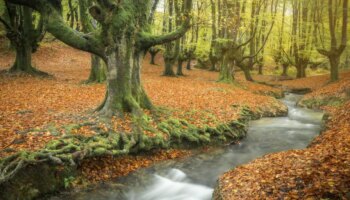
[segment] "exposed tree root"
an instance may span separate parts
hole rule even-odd
[[[34,76],[48,78],[53,76],[46,72],[44,72],[33,67],[27,70],[17,70],[19,69],[12,68],[8,70],[4,70],[0,71],[0,74],[9,75],[29,75]]]
[[[200,128],[187,122],[186,120],[170,118],[157,124],[157,127],[152,127],[150,121],[150,117],[144,114],[140,115],[136,115],[133,119],[133,129],[132,133],[118,132],[109,125],[105,129],[95,123],[88,123],[89,127],[99,134],[91,137],[70,134],[60,139],[49,142],[44,149],[36,152],[20,152],[6,158],[0,160],[0,185],[8,181],[20,171],[29,165],[43,162],[55,165],[64,165],[77,166],[84,159],[99,156],[104,156],[108,155],[117,156],[144,151],[173,147],[193,147],[211,143],[226,144],[245,136],[246,130],[245,124],[249,119],[248,114],[238,121],[234,121],[229,124],[222,124],[216,127],[210,127],[206,126]],[[77,129],[88,124],[86,123],[73,127]],[[152,136],[145,135],[146,131],[152,133]]]

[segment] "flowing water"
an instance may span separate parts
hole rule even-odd
[[[196,155],[190,158],[180,160],[163,162],[150,168],[140,170],[115,182],[107,183],[100,186],[84,192],[64,194],[50,198],[53,200],[60,199],[83,200],[173,200],[207,200],[211,199],[215,182],[220,175],[238,165],[243,164],[268,153],[277,152],[292,149],[298,149],[305,148],[311,141],[321,131],[322,123],[322,113],[306,109],[298,108],[294,105],[301,96],[293,94],[288,94],[282,101],[289,107],[289,113],[287,117],[265,118],[251,122],[249,128],[247,137],[238,144],[213,151]]]

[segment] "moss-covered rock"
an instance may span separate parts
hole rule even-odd
[[[312,92],[312,89],[310,88],[289,88],[285,89],[287,92],[297,94],[306,94]]]
[[[298,106],[313,109],[319,109],[324,106],[329,106],[338,107],[342,105],[347,100],[344,98],[333,96],[324,97],[320,96],[321,97],[309,98],[302,99],[298,102]]]
[[[65,188],[65,180],[69,177],[74,177],[77,173],[76,168],[68,166],[53,166],[49,164],[45,163],[39,163],[37,164],[29,165],[24,168],[14,175],[12,179],[4,183],[0,184],[0,199],[5,200],[29,200],[38,198],[40,195],[45,194],[52,193]]]

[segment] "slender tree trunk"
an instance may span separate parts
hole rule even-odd
[[[178,60],[177,71],[176,75],[179,76],[184,76],[182,69],[183,68],[182,65],[183,65],[183,61],[182,60]]]
[[[155,60],[155,58],[157,54],[157,52],[152,52],[150,51],[151,58],[150,63],[150,64],[155,65],[156,65]]]
[[[211,68],[210,66],[209,71],[216,71],[216,68],[217,60],[213,58],[210,59],[211,63]]]
[[[107,74],[106,66],[102,59],[95,55],[91,54],[91,65],[90,74],[88,79],[85,83],[101,83],[105,81],[106,79],[106,72]],[[81,23],[81,27],[83,32],[86,33],[92,32],[95,28],[88,14],[88,9],[92,4],[91,0],[79,0],[79,16],[77,9],[75,9],[77,24]],[[79,28],[78,24],[76,28]]]
[[[191,58],[192,60],[191,55],[190,57],[187,61],[186,69],[189,70],[191,70]]]
[[[346,69],[350,67],[350,57],[348,51],[347,53],[345,63],[345,67]]]
[[[215,41],[217,37],[217,33],[216,22],[217,22],[216,17],[216,5],[214,0],[211,0],[211,8],[212,26],[212,36],[211,40],[210,53],[209,58],[211,63],[211,67],[210,67],[209,71],[214,71],[216,70],[217,56],[215,50],[216,50],[215,47],[216,41]]]
[[[263,75],[263,66],[264,65],[260,64],[258,66],[258,73],[259,75]]]
[[[145,53],[144,51],[136,51],[134,55],[134,61],[133,66],[134,64],[132,75],[132,93],[137,102],[140,104],[141,108],[150,110],[151,109],[153,108],[152,102],[146,93],[143,87],[141,80],[141,71],[142,63]]]
[[[251,75],[249,67],[243,67],[242,69],[244,73],[245,77],[246,80],[251,82],[254,81]]]
[[[282,64],[283,71],[281,75],[284,76],[288,76],[288,64]]]
[[[91,54],[91,68],[89,78],[87,82],[90,83],[101,83],[105,81],[106,79],[106,68],[104,64],[100,58],[98,56]]]
[[[72,0],[68,0],[69,13],[67,19],[68,20],[70,20],[70,27],[72,28],[74,27],[74,23],[75,19],[73,18],[75,18],[73,4],[72,5]]]

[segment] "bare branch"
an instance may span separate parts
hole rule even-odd
[[[0,22],[5,26],[6,30],[11,31],[12,31],[12,27],[6,22],[6,20],[0,17]]]
[[[187,31],[190,27],[190,21],[191,17],[190,16],[190,12],[192,9],[192,0],[186,0],[185,5],[184,15],[185,19],[180,27],[176,30],[167,34],[156,36],[150,34],[145,32],[139,34],[138,43],[140,48],[147,49],[153,46],[170,42],[178,39],[182,37]]]

